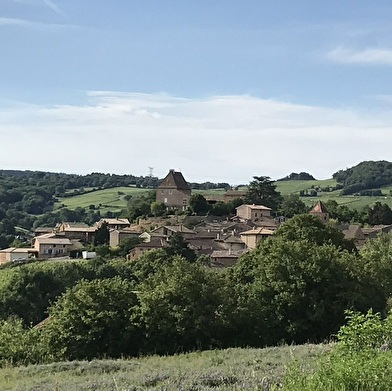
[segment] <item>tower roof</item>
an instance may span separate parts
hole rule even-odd
[[[182,190],[191,190],[189,186],[185,180],[181,172],[176,172],[175,170],[171,169],[167,175],[158,186],[158,188],[170,188]]]
[[[310,211],[309,213],[328,213],[328,211],[323,203],[319,200],[313,207]]]

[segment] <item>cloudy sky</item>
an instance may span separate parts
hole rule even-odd
[[[364,160],[392,160],[392,2],[388,0],[197,0],[0,0],[0,169],[25,169],[84,174],[94,172],[147,175],[151,166],[155,176],[162,177],[172,168],[182,171],[188,182],[223,181],[233,184],[248,183],[254,175],[267,175],[276,180],[293,172],[307,171],[319,179],[330,178],[335,171],[352,166]]]

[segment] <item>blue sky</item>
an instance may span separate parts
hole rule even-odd
[[[389,1],[245,0],[175,0],[115,0],[111,2],[90,0],[0,0],[0,137],[1,143],[0,168],[56,171],[85,174],[91,172],[148,174],[150,165],[157,176],[163,177],[170,168],[181,170],[188,181],[226,181],[234,185],[249,182],[253,175],[266,175],[276,179],[293,172],[306,171],[321,179],[331,177],[334,172],[366,160],[392,160],[392,79],[392,5]]]

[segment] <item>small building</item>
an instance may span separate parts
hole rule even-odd
[[[243,253],[239,253],[233,252],[229,250],[214,250],[210,256],[211,262],[211,266],[216,267],[226,267],[234,265],[237,261],[239,257]]]
[[[162,237],[166,238],[167,240],[171,238],[170,237],[176,233],[180,233],[184,238],[185,239],[189,239],[195,236],[196,232],[193,230],[189,229],[183,225],[164,225],[155,229],[150,232],[151,236]]]
[[[32,246],[36,253],[38,258],[48,258],[65,256],[69,256],[69,251],[73,248],[73,244],[70,239],[62,235],[50,234],[46,234],[32,238]]]
[[[248,204],[237,206],[236,211],[236,215],[241,221],[254,223],[263,219],[263,218],[267,218],[271,219],[271,208],[262,205]]]
[[[323,203],[319,200],[312,208],[309,212],[309,213],[318,217],[321,221],[325,223],[329,221],[329,213],[327,209]]]
[[[249,249],[254,249],[259,241],[264,239],[268,237],[273,234],[274,231],[263,227],[254,227],[253,229],[243,232],[240,233],[241,240],[244,242]]]
[[[131,224],[127,218],[120,218],[116,217],[118,218],[103,218],[99,220],[99,221],[95,223],[95,229],[100,228],[104,222],[105,224],[106,222],[108,230],[109,229],[120,230],[125,228],[130,227]]]
[[[161,182],[158,186],[156,190],[156,201],[164,203],[168,209],[173,209],[177,210],[184,211],[188,208],[191,195],[191,190],[189,186],[185,180],[181,172],[176,172],[175,170],[171,169],[165,178]]]
[[[364,234],[360,225],[358,224],[349,224],[351,225],[347,225],[337,226],[338,230],[339,229],[343,232],[345,239],[349,240],[353,240],[357,248],[361,248],[364,244],[366,240],[365,234]]]
[[[142,232],[139,230],[135,230],[134,228],[128,227],[127,228],[121,229],[114,229],[110,230],[109,235],[109,246],[113,248],[118,246],[123,239],[130,237],[139,237]]]
[[[10,262],[22,262],[28,260],[28,258],[34,254],[34,250],[30,248],[20,248],[10,247],[12,248],[8,248],[1,250],[0,251],[0,264]]]
[[[79,240],[86,243],[92,243],[94,240],[94,235],[97,227],[91,227],[86,224],[82,222],[64,222],[56,224],[55,232],[64,234],[63,235],[67,238],[72,240],[73,239]]]
[[[156,237],[151,237],[149,241],[148,242],[144,242],[137,245],[127,254],[127,259],[134,259],[136,258],[144,252],[147,251],[166,247],[168,244],[166,240],[162,238]]]

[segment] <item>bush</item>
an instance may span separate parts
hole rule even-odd
[[[392,368],[390,364],[392,357],[392,352],[390,348],[392,332],[392,314],[383,320],[379,314],[375,314],[371,311],[364,315],[347,310],[346,314],[347,324],[340,329],[337,335],[339,341],[329,354],[319,359],[318,365],[314,371],[309,368],[305,368],[297,362],[290,367],[283,381],[283,389],[293,391],[320,390],[324,391],[333,390],[349,391],[353,390],[364,391],[386,391],[392,389]]]

